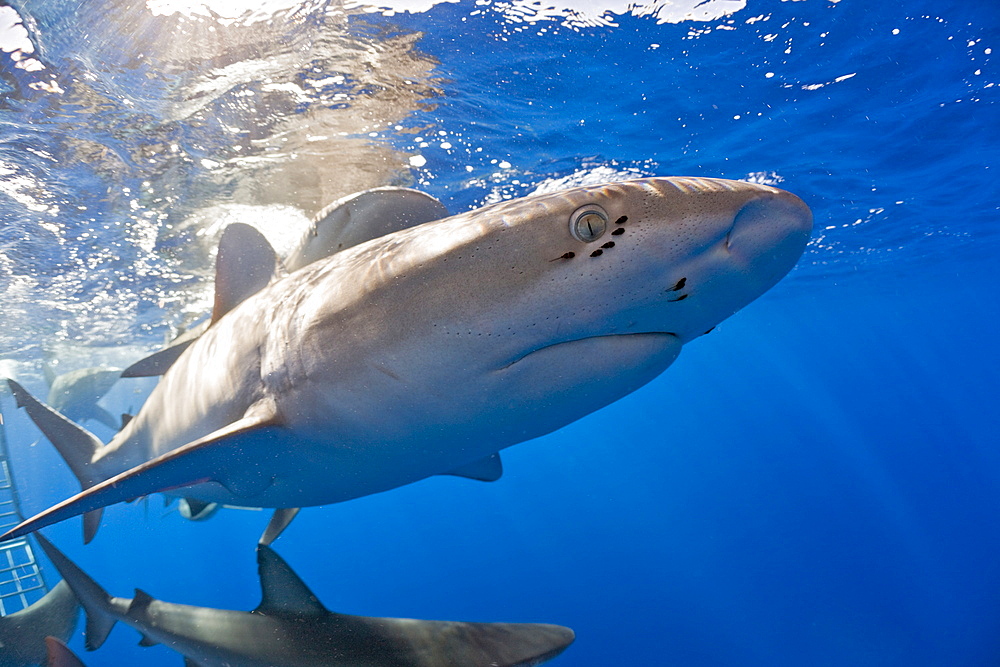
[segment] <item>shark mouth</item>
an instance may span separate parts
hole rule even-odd
[[[609,354],[619,356],[631,357],[646,350],[651,354],[668,347],[681,347],[681,338],[673,332],[635,332],[631,333],[605,334],[561,341],[543,346],[527,352],[500,369],[502,372],[528,360],[534,361],[549,360],[554,363],[559,361],[568,362],[576,361],[582,364],[592,361]]]

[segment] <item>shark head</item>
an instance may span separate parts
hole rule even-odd
[[[337,378],[331,391],[291,396],[295,413],[320,422],[337,413],[342,426],[356,420],[357,438],[408,439],[426,425],[428,439],[458,437],[505,446],[549,432],[606,405],[645,384],[671,364],[684,344],[702,335],[772,287],[791,269],[806,247],[813,219],[807,206],[794,195],[772,187],[743,182],[693,178],[650,178],[537,195],[486,207],[391,234],[336,256],[331,264],[318,268],[312,297],[315,329],[299,351],[305,376]],[[288,373],[287,356],[275,372]],[[309,340],[324,341],[325,349],[312,346]],[[329,274],[328,289],[317,278]]]

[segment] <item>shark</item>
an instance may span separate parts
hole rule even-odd
[[[694,177],[652,177],[576,188],[497,203],[372,238],[282,275],[273,249],[254,229],[235,223],[223,233],[218,254],[234,258],[217,263],[216,299],[209,328],[172,363],[137,415],[107,444],[43,404],[15,381],[8,381],[17,402],[66,459],[84,490],[10,529],[0,539],[10,539],[83,513],[85,540],[93,538],[105,506],[158,492],[236,506],[295,508],[342,502],[446,473],[490,482],[502,476],[500,450],[556,430],[622,398],[654,379],[674,362],[682,348],[766,292],[793,268],[807,245],[813,227],[811,209],[796,195],[764,184]],[[219,274],[219,266],[233,267],[246,277]]]
[[[116,431],[120,425],[120,421],[97,403],[104,396],[121,376],[121,369],[102,367],[83,368],[57,375],[47,363],[44,368],[50,387],[47,403],[69,419],[81,423],[86,420],[95,420]]]
[[[64,581],[60,581],[40,599],[24,609],[0,618],[0,664],[4,667],[26,667],[46,664],[46,651],[45,638],[50,635],[67,641],[76,627],[79,614],[79,604],[70,586]]]
[[[263,601],[251,612],[208,608],[165,602],[137,589],[132,599],[111,596],[43,536],[38,541],[80,599],[87,617],[85,644],[88,650],[98,650],[119,620],[142,633],[141,646],[162,644],[184,655],[187,667],[304,667],[309,665],[391,667],[437,667],[444,665],[523,667],[541,664],[561,654],[576,639],[572,630],[564,626],[534,623],[477,623],[355,616],[328,611],[308,587],[272,548],[259,544],[256,552]]]

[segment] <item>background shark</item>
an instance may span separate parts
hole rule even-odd
[[[76,627],[80,605],[69,585],[64,581],[60,581],[44,596],[28,607],[15,613],[0,617],[0,667],[26,667],[46,664],[45,636],[54,636],[67,641]]]
[[[115,417],[98,404],[121,376],[121,369],[102,367],[83,368],[56,375],[51,365],[47,362],[44,366],[46,378],[50,386],[47,403],[73,422],[81,423],[87,420],[95,420],[114,430],[118,430],[121,425],[121,420]]]
[[[2,537],[7,538],[120,501],[163,490],[207,502],[280,508],[328,504],[390,489],[433,475],[455,473],[479,479],[496,479],[500,473],[498,450],[559,428],[632,392],[670,366],[686,343],[702,335],[770,288],[792,268],[804,249],[813,223],[809,208],[796,196],[770,186],[718,179],[650,178],[527,197],[412,227],[360,244],[273,281],[277,255],[249,229],[234,224],[220,242],[220,254],[236,253],[248,280],[220,279],[211,327],[174,362],[136,417],[107,445],[34,399],[18,383],[10,382],[17,400],[68,461],[86,491],[26,521]],[[97,517],[92,513],[84,528],[88,539],[96,529]]]
[[[469,623],[352,616],[328,611],[281,557],[267,546],[258,546],[258,562],[263,601],[252,613],[160,602],[138,589],[133,599],[110,597],[102,588],[41,535],[40,544],[80,598],[87,614],[87,649],[99,649],[117,620],[130,625],[143,635],[142,645],[163,644],[183,654],[190,667],[291,667],[317,665],[329,667],[439,667],[446,665],[509,667],[536,665],[558,656],[575,639],[571,629],[557,625],[518,623]]]

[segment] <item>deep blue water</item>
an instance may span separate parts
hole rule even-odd
[[[565,11],[531,22],[529,5],[459,2],[412,13],[335,13],[324,3],[307,3],[250,24],[207,15],[154,17],[143,5],[13,2],[44,69],[25,72],[0,52],[0,283],[4,290],[0,358],[31,388],[44,395],[41,360],[53,353],[63,369],[135,360],[209,303],[211,241],[226,220],[247,219],[279,232],[342,194],[386,183],[411,184],[439,197],[455,212],[547,187],[643,175],[695,175],[762,180],[797,193],[815,210],[815,235],[798,267],[772,291],[690,346],[664,374],[642,390],[560,431],[504,452],[505,477],[492,485],[445,477],[335,506],[305,510],[275,546],[329,608],[345,613],[464,620],[544,621],[571,626],[578,636],[557,665],[834,665],[987,667],[1000,664],[1000,450],[997,261],[1000,237],[999,7],[993,3],[749,2],[714,19],[660,24],[651,16],[609,14],[588,22]],[[267,516],[233,509],[200,524],[185,522],[155,499],[109,509],[97,541],[84,548],[75,519],[45,532],[112,594],[128,596],[136,586],[164,600],[249,610],[259,603],[253,547]],[[25,511],[33,514],[77,489],[65,465],[5,396],[2,406]],[[119,626],[101,651],[83,656],[88,665],[178,665],[182,658],[162,647],[139,648],[135,631]],[[123,381],[103,403],[113,412],[134,411],[142,397]],[[71,645],[82,654],[82,623]]]

